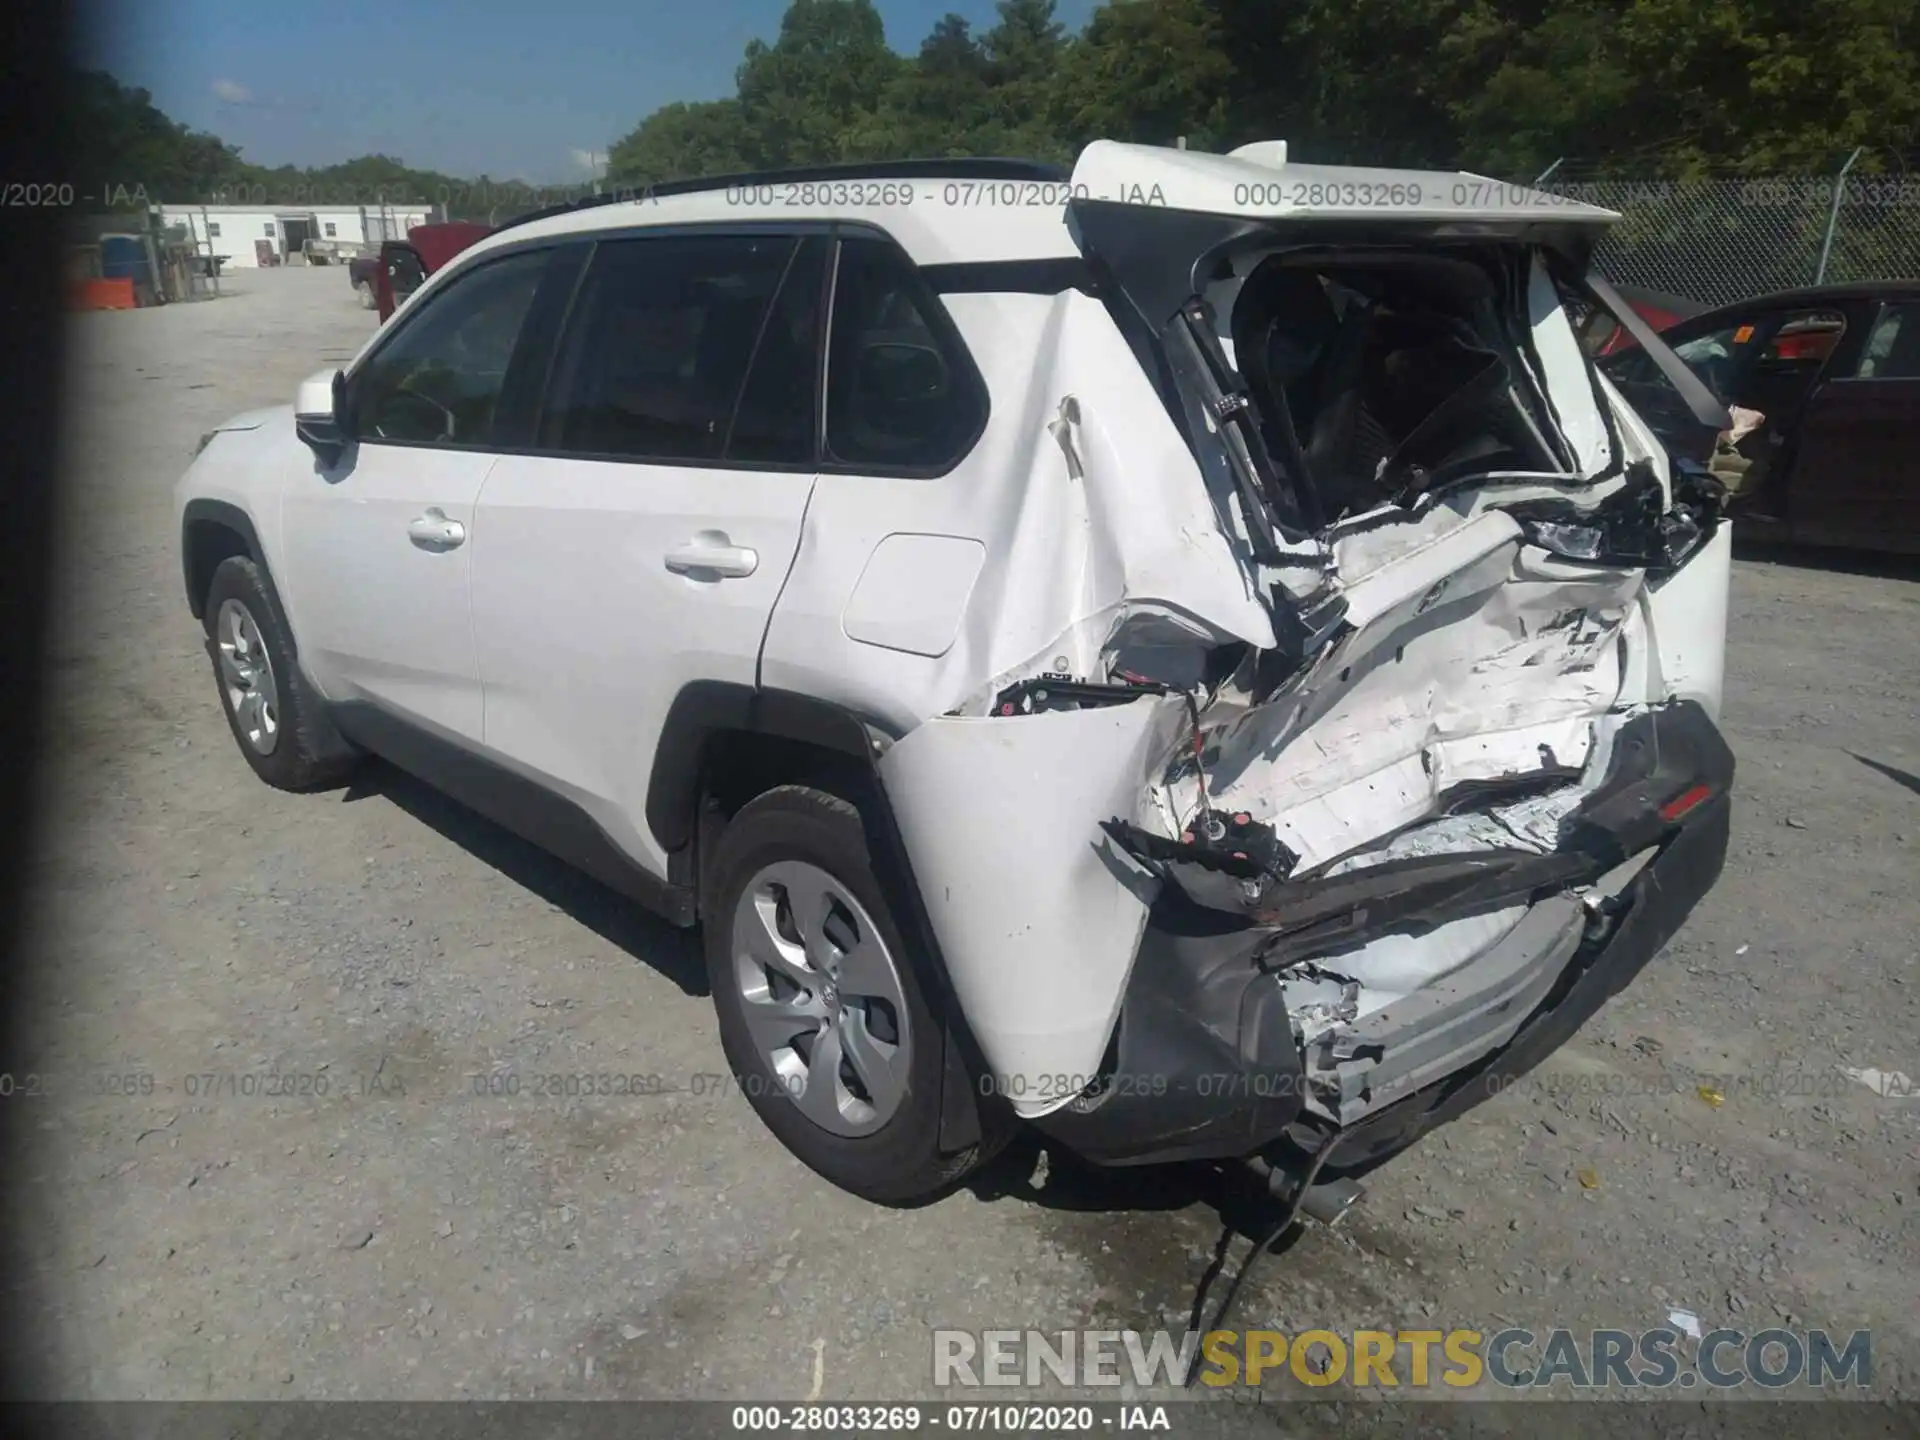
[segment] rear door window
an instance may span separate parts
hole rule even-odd
[[[1868,337],[1856,376],[1862,379],[1920,379],[1920,302],[1884,305]]]
[[[660,236],[607,241],[599,245],[584,277],[559,351],[540,426],[539,447],[587,457],[693,463],[721,460],[753,357],[798,244],[794,236]],[[794,445],[791,399],[783,394],[756,401],[757,411],[787,409],[764,422],[763,449]]]

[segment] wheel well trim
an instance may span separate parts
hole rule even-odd
[[[210,524],[232,531],[244,542],[248,556],[265,569],[265,555],[255,526],[245,511],[230,502],[205,498],[195,498],[187,502],[182,511],[181,526],[181,559],[184,585],[191,615],[197,620],[204,618],[205,588],[195,584],[194,549],[190,539],[196,526]]]
[[[709,741],[722,734],[743,734],[798,742],[859,761],[870,773],[873,768],[875,734],[887,731],[842,706],[794,692],[760,689],[744,683],[704,680],[687,683],[675,697],[664,720],[650,776],[645,805],[646,823],[663,850],[670,854],[685,847],[696,837],[703,780],[703,760]]]
[[[964,1104],[976,1074],[984,1074],[984,1059],[956,993],[875,762],[884,745],[899,736],[890,728],[837,704],[795,692],[763,689],[736,682],[694,681],[681,688],[669,709],[657,747],[646,799],[646,821],[670,857],[697,843],[705,778],[703,767],[708,741],[721,734],[743,734],[802,743],[856,762],[869,780],[875,812],[867,816],[884,851],[874,859],[905,891],[894,898],[895,921],[927,957],[932,974],[927,977],[938,990],[943,1024],[941,1149],[951,1154],[983,1140],[977,1089],[972,1104]]]

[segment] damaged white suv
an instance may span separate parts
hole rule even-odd
[[[177,489],[186,584],[242,754],[269,784],[313,789],[374,751],[703,934],[724,1051],[754,1109],[800,1159],[843,1187],[886,1202],[929,1195],[978,1163],[1019,1119],[1099,1164],[1202,1158],[1342,1184],[1538,1061],[1656,953],[1720,871],[1733,760],[1717,729],[1731,541],[1710,482],[1670,460],[1577,345],[1568,308],[1605,304],[1662,365],[1705,426],[1725,416],[1586,263],[1612,214],[1465,175],[1296,166],[1272,143],[1223,156],[1098,142],[1069,174],[1019,162],[955,160],[716,180],[548,214],[502,229],[435,275],[345,370],[306,382],[294,407],[242,416],[211,435]]]

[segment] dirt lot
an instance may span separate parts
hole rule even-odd
[[[258,785],[232,746],[183,596],[168,493],[202,430],[239,409],[287,401],[303,374],[351,355],[373,324],[338,271],[242,274],[218,303],[78,317],[49,790],[30,949],[43,983],[7,1104],[34,1107],[38,1151],[13,1174],[28,1206],[38,1323],[23,1336],[51,1394],[103,1397],[683,1396],[866,1399],[930,1392],[929,1327],[1180,1327],[1222,1230],[1206,1172],[1088,1173],[1019,1145],[978,1184],[920,1211],[888,1212],[831,1190],[783,1153],[738,1097],[694,1091],[724,1066],[686,942],[560,866],[388,771],[344,793],[295,798]],[[1920,585],[1911,577],[1745,559],[1736,571],[1726,723],[1740,760],[1734,842],[1725,878],[1666,953],[1541,1073],[1376,1175],[1368,1202],[1337,1231],[1310,1228],[1263,1266],[1242,1305],[1248,1325],[1653,1326],[1683,1306],[1707,1325],[1873,1327],[1875,1392],[1920,1395],[1920,1100],[1881,1096],[1841,1067],[1920,1074]],[[661,1075],[681,1092],[649,1098],[542,1097],[536,1076]]]

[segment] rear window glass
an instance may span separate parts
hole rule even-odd
[[[1869,335],[1858,371],[1859,378],[1881,379],[1920,378],[1920,302],[1887,306],[1882,311]]]
[[[973,364],[932,292],[907,256],[889,241],[856,236],[842,241],[832,309],[827,386],[827,460],[854,467],[909,471],[941,470],[952,465],[970,448],[986,423],[986,396]]]

